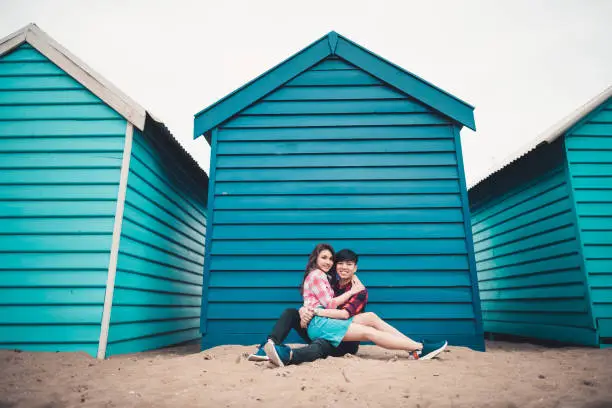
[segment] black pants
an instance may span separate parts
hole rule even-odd
[[[342,342],[336,347],[326,340],[322,339],[316,339],[313,341],[308,337],[307,330],[300,326],[300,317],[297,309],[287,308],[282,314],[274,326],[271,333],[268,337],[277,344],[282,344],[287,337],[291,329],[294,329],[308,345],[304,347],[293,349],[291,364],[298,364],[306,362],[311,362],[321,358],[325,358],[329,356],[339,357],[348,353],[355,354],[358,350],[359,342]]]

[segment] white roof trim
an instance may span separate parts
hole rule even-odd
[[[518,149],[513,153],[492,166],[472,183],[469,188],[473,187],[516,160],[522,157],[542,143],[551,143],[561,137],[581,120],[593,111],[612,96],[612,85],[605,89],[605,90],[571,113],[524,146]]]
[[[30,24],[22,29],[0,40],[0,56],[12,50],[25,42],[29,44],[76,80],[111,107],[140,130],[144,130],[146,114],[145,109],[130,98],[54,40],[34,24]]]

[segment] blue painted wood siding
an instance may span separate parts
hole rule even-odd
[[[199,330],[206,220],[205,205],[201,192],[203,188],[175,157],[163,150],[147,135],[135,130],[131,158],[113,303],[107,355],[143,351],[200,338]]]
[[[24,45],[0,58],[0,348],[15,348],[29,350],[47,350],[83,351],[96,355],[99,336],[126,125],[126,121],[96,97],[30,46]]]
[[[482,339],[476,328],[456,148],[451,121],[340,59],[327,59],[294,79],[219,127],[213,142],[217,155],[213,159],[214,188],[209,285],[203,331],[203,347],[232,343],[251,344],[262,340],[285,307],[301,305],[301,297],[298,289],[309,253],[318,242],[330,242],[336,249],[351,248],[360,254],[359,275],[370,290],[369,310],[377,313],[407,334],[430,338],[448,338],[452,343],[482,348]]]
[[[573,206],[569,185],[563,165],[542,176],[525,180],[522,184],[504,195],[493,198],[472,209],[472,226],[485,331],[592,345],[597,341],[589,308],[589,304]]]
[[[593,312],[598,324],[600,336],[608,342],[612,336],[612,101],[609,101],[566,136],[567,155],[580,231],[586,268],[593,306]]]

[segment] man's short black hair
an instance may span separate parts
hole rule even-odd
[[[345,261],[354,262],[356,265],[358,262],[358,255],[353,251],[349,249],[342,249],[335,254],[335,261],[336,263]]]

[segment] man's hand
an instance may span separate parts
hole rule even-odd
[[[302,307],[299,309],[300,321],[300,326],[303,328],[307,328],[308,325],[312,318],[313,318],[314,314],[313,310],[305,308],[306,307]]]

